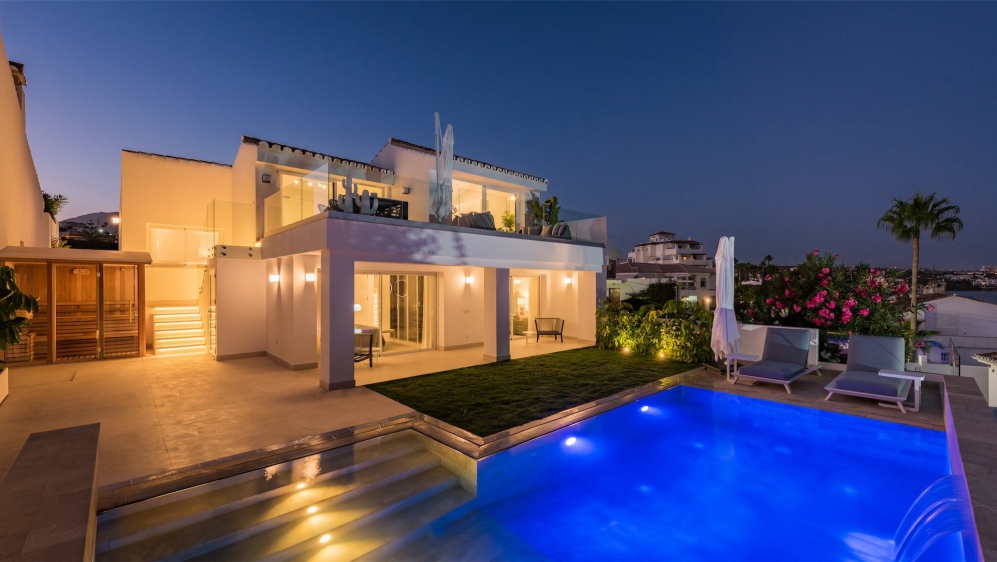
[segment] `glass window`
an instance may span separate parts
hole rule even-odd
[[[485,194],[486,206],[485,210],[491,213],[494,218],[497,229],[512,232],[516,230],[516,196],[512,193],[486,188]]]
[[[473,212],[483,212],[482,203],[483,188],[479,185],[456,180],[453,183],[453,205],[456,210],[456,215],[461,215]]]
[[[199,229],[176,227],[151,227],[150,232],[150,252],[153,262],[157,264],[194,265],[206,263],[212,249],[217,243],[218,233]]]
[[[436,286],[436,275],[398,274],[356,274],[354,278],[354,333],[373,333],[373,347],[384,354],[431,349],[435,348]]]

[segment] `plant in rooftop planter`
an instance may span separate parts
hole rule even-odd
[[[13,268],[6,266],[0,266],[0,351],[4,352],[5,359],[8,346],[20,343],[22,328],[38,310],[37,300],[33,297],[20,292],[16,284],[15,273]],[[0,359],[0,402],[6,397],[8,370]]]
[[[550,225],[556,225],[559,221],[559,212],[561,209],[556,196],[551,196],[544,202],[545,214],[545,224]]]
[[[545,210],[544,206],[540,201],[536,193],[531,193],[529,198],[525,202],[527,213],[527,218],[526,233],[532,235],[540,235],[545,218]]]
[[[515,228],[515,214],[510,211],[505,211],[501,217],[503,228],[499,229],[508,232],[514,232]]]

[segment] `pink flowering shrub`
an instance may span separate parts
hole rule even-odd
[[[839,264],[837,255],[814,250],[800,265],[790,269],[771,266],[760,286],[739,286],[735,306],[740,321],[748,323],[818,328],[824,333],[907,336],[907,328],[903,319],[908,307],[910,286],[901,278],[898,270],[879,270],[864,264],[849,267]]]

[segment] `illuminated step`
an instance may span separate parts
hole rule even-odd
[[[152,310],[153,314],[198,314],[200,309],[196,306],[174,306],[172,307],[154,307]]]
[[[160,340],[182,338],[203,337],[204,333],[203,329],[198,328],[196,329],[181,329],[157,330],[155,334],[155,338],[158,342]]]
[[[179,330],[183,330],[202,329],[202,323],[199,321],[189,321],[185,322],[171,322],[157,323],[154,330],[158,333]]]
[[[192,346],[168,348],[160,348],[156,349],[156,355],[181,355],[205,353],[205,345],[198,345],[196,346]]]
[[[155,346],[157,350],[182,347],[197,346],[203,346],[205,341],[203,336],[198,337],[165,339],[157,339]]]
[[[161,324],[177,322],[200,321],[200,315],[196,313],[185,314],[170,314],[166,315],[158,314],[154,314],[154,322],[157,324]]]

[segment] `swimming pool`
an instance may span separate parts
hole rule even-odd
[[[432,559],[433,544],[446,544],[447,536],[473,518],[476,533],[489,533],[514,546],[518,556],[564,560],[786,560],[893,559],[894,540],[911,506],[926,489],[953,473],[943,432],[878,421],[694,388],[679,386],[547,435],[480,461],[478,468],[478,496],[475,511],[415,547]],[[925,553],[927,559],[966,560],[960,533],[943,535]]]

